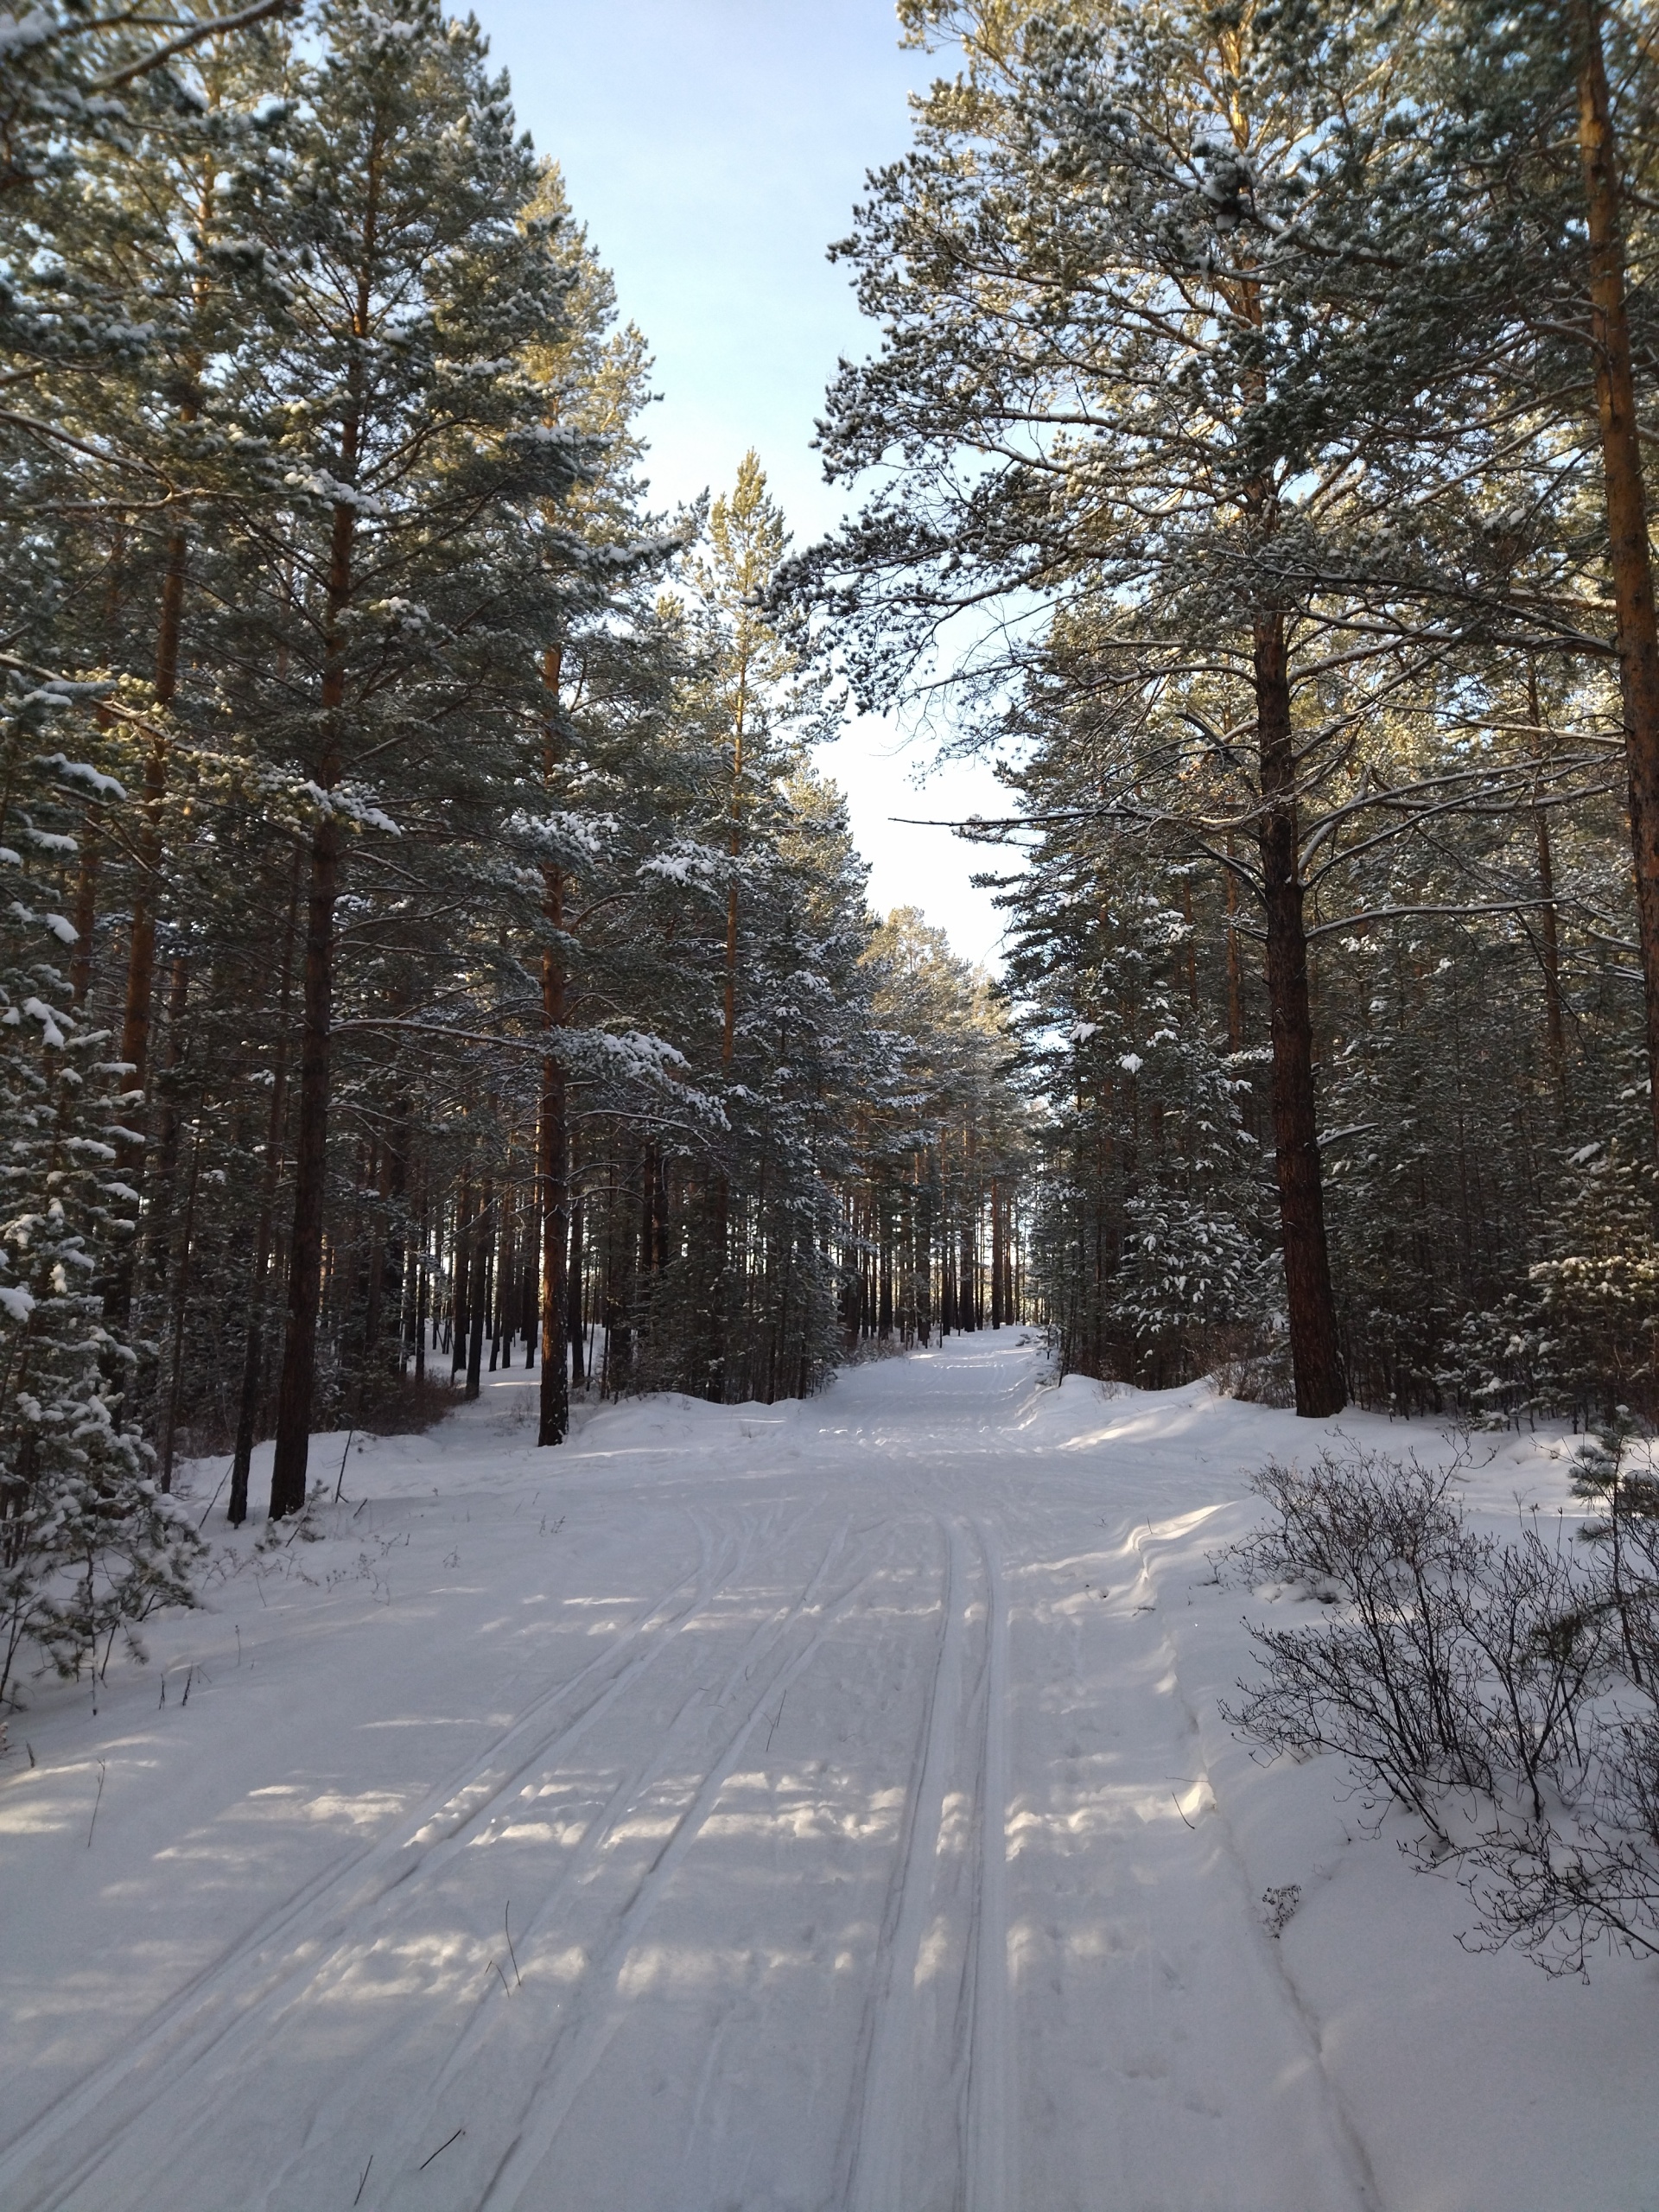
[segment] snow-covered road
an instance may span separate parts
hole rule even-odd
[[[6,2015],[0,2037],[0,2203],[10,2212],[314,2212],[356,2205],[414,2212],[1645,2212],[1659,2204],[1658,1974],[1610,1965],[1589,1990],[1458,1948],[1461,1894],[1408,1872],[1387,1837],[1370,1838],[1328,1765],[1263,1774],[1216,1713],[1247,1658],[1238,1592],[1217,1589],[1205,1555],[1243,1527],[1239,1471],[1319,1431],[1195,1389],[1161,1396],[1041,1386],[1039,1356],[1008,1331],[849,1371],[818,1402],[762,1409],[649,1400],[601,1412],[556,1455],[530,1447],[531,1380],[507,1377],[435,1433],[354,1450],[321,1541],[227,1554],[207,1613],[161,1625],[148,1670],[112,1669],[101,1693],[45,1691],[13,1727],[1,1799]],[[1560,1478],[1530,1445],[1484,1478],[1494,1497]],[[1302,1902],[1279,1939],[1264,1924],[1262,1891],[1295,1882]]]

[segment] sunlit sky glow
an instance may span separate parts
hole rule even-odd
[[[846,234],[868,170],[902,154],[910,136],[906,96],[937,72],[937,60],[901,48],[890,0],[577,0],[575,5],[486,0],[476,9],[497,62],[510,71],[519,118],[564,170],[574,209],[617,282],[620,312],[645,333],[657,364],[647,467],[653,503],[665,505],[730,484],[745,449],[755,447],[799,543],[824,532],[846,508],[845,494],[826,485],[810,442],[837,357],[868,352],[875,331],[859,316],[846,270],[825,259],[828,243]],[[848,796],[877,907],[918,904],[968,957],[994,960],[1002,918],[968,879],[988,858],[938,830],[908,828],[893,817],[1003,811],[1007,803],[984,766],[954,764],[918,791],[913,779],[931,750],[879,721],[863,721],[821,756]]]

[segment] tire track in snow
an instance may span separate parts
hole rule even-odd
[[[397,1830],[321,1871],[166,2002],[121,2053],[67,2090],[0,2152],[0,2200],[10,2212],[35,2212],[63,2201],[94,2173],[164,2091],[200,2062],[314,1980],[327,1951],[337,1948],[353,1922],[429,1866],[436,1852],[451,1857],[482,1815],[530,1768],[580,1734],[657,1660],[741,1562],[744,1550],[727,1541],[717,1561],[708,1524],[694,1515],[700,1559],[574,1677],[549,1689],[453,1777],[433,1790]],[[519,1758],[517,1748],[524,1735],[594,1679],[609,1673],[594,1699],[571,1723]],[[79,2139],[72,2165],[40,2180],[46,2194],[20,2195],[32,2167],[72,2132]],[[260,1954],[297,1932],[299,1942],[260,1969]],[[335,1891],[355,1884],[317,1928],[314,1916]],[[671,1611],[690,1585],[692,1603],[676,1617]],[[490,1765],[505,1752],[515,1761],[505,1772]],[[631,1659],[626,1655],[644,1638],[646,1648]],[[175,2152],[197,2130],[173,2141]]]
[[[614,1936],[587,1977],[578,2003],[520,2115],[518,2128],[478,2200],[478,2212],[518,2212],[583,2087],[596,2069],[624,2018],[610,2005],[627,1960],[669,1883],[704,1827],[752,1735],[779,1693],[786,1693],[818,1653],[832,1629],[851,1611],[877,1572],[868,1568],[834,1601],[822,1605],[817,1594],[845,1541],[844,1527],[799,1600],[789,1608],[760,1653],[733,1668],[715,1709],[750,1680],[761,1657],[773,1655],[794,1624],[816,1611],[818,1621],[803,1647],[780,1666],[768,1671],[759,1689],[747,1697],[741,1719],[619,1916]],[[387,2195],[366,2199],[369,2203],[395,2205],[398,2177],[387,2179]]]
[[[974,1524],[983,1555],[986,1580],[985,1719],[980,1777],[980,1847],[963,2191],[966,2212],[1014,2212],[1019,2202],[1016,2084],[1008,1954],[1007,1885],[1008,1732],[1011,1690],[1008,1616],[1000,1548],[995,1532],[982,1520]]]
[[[920,1755],[909,1795],[899,1854],[895,1910],[879,1936],[874,2009],[855,2101],[853,2164],[846,2201],[850,2212],[912,2212],[905,2188],[907,2116],[915,2091],[918,2058],[916,1980],[932,1899],[950,1767],[957,1745],[962,1675],[963,1547],[960,1524],[944,1523],[946,1548],[942,1622],[923,1724]]]

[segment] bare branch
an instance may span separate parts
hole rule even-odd
[[[276,15],[297,10],[300,0],[252,0],[252,4],[221,17],[213,17],[198,22],[150,53],[123,68],[93,80],[91,90],[100,92],[113,91],[146,74],[210,37],[242,29]]]

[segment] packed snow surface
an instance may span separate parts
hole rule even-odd
[[[1330,1763],[1256,1764],[1217,1712],[1251,1658],[1241,1617],[1268,1604],[1215,1580],[1209,1557],[1249,1524],[1242,1475],[1269,1455],[1315,1449],[1331,1427],[1218,1399],[1206,1385],[1160,1395],[1044,1381],[1040,1355],[1007,1330],[849,1371],[814,1402],[731,1409],[657,1398],[601,1410],[556,1452],[532,1446],[533,1378],[513,1373],[427,1438],[318,1444],[312,1473],[345,1480],[319,1539],[222,1544],[206,1611],[155,1624],[146,1669],[115,1662],[99,1689],[36,1685],[2,1771],[5,1999],[0,2037],[0,2202],[9,2212],[331,2212],[356,2205],[407,2212],[1652,2212],[1659,2204],[1659,1969],[1611,1961],[1586,1986],[1459,1946],[1472,1916],[1457,1883],[1415,1873]],[[1566,1491],[1559,1447],[1529,1439],[1471,1475],[1470,1496],[1494,1515]],[[1344,1425],[1370,1440],[1444,1450],[1436,1434],[1356,1415]],[[223,1462],[191,1471],[204,1509]]]

